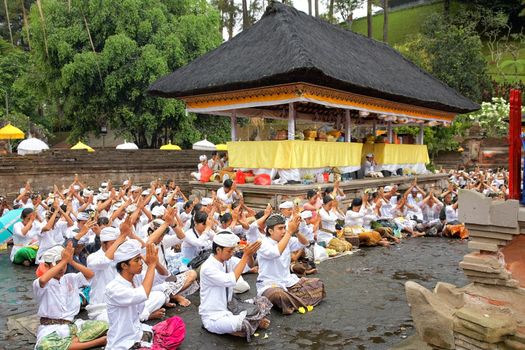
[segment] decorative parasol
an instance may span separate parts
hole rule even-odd
[[[89,152],[95,152],[95,150],[89,146],[85,144],[80,141],[77,144],[72,147],[71,146],[71,150],[87,150]]]
[[[212,143],[205,139],[200,141],[199,141],[194,144],[193,144],[192,148],[195,150],[208,151],[214,151],[216,150],[216,146]]]
[[[17,153],[20,155],[37,154],[49,149],[49,147],[46,143],[41,140],[36,138],[31,137],[29,138],[24,140],[18,145],[17,149]]]
[[[217,144],[216,146],[216,150],[219,151],[227,151],[228,149],[227,145],[225,144]]]
[[[135,143],[131,142],[126,142],[126,140],[124,140],[124,143],[116,146],[116,149],[123,150],[137,150],[139,149],[137,145]]]
[[[0,129],[0,139],[7,139],[8,141],[9,153],[11,153],[11,145],[10,140],[17,139],[23,139],[25,136],[23,131],[14,126],[12,126],[9,122],[7,125]]]
[[[182,148],[177,145],[175,145],[171,144],[171,141],[169,141],[168,144],[164,145],[160,147],[160,150],[172,150],[177,151],[182,150],[180,149]]]

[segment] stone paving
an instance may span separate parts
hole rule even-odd
[[[412,336],[415,332],[405,294],[404,283],[410,279],[432,289],[439,280],[461,286],[468,282],[458,265],[467,251],[467,242],[435,238],[406,239],[400,245],[390,248],[374,248],[362,249],[351,255],[324,262],[319,266],[319,277],[325,282],[328,298],[311,312],[303,315],[297,314],[285,317],[273,311],[271,317],[272,325],[268,331],[259,332],[249,345],[242,339],[226,336],[219,336],[208,333],[201,326],[197,308],[199,301],[197,296],[190,297],[194,304],[185,309],[178,307],[167,311],[168,316],[179,315],[184,319],[187,329],[186,341],[180,349],[281,349],[388,349]],[[33,270],[12,266],[9,262],[7,252],[0,252],[0,276],[2,280],[0,287],[0,349],[31,349],[34,345],[34,331],[36,306],[32,298],[31,284],[34,277]],[[255,275],[247,275],[246,280],[254,287]],[[248,298],[254,295],[253,290],[242,296]]]

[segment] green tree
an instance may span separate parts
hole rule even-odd
[[[148,86],[159,77],[167,74],[214,48],[223,41],[219,32],[220,20],[218,11],[204,0],[163,1],[159,0],[71,0],[71,6],[61,0],[42,0],[42,14],[36,6],[31,7],[30,24],[33,50],[32,61],[39,73],[34,82],[56,106],[57,119],[69,124],[72,130],[70,141],[74,142],[89,132],[98,132],[102,126],[108,125],[127,137],[132,137],[139,147],[157,147],[168,139],[174,140],[186,146],[197,140],[201,135],[194,127],[195,115],[185,113],[183,104],[177,100],[152,97],[145,94]]]

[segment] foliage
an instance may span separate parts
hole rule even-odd
[[[482,102],[480,110],[460,117],[469,120],[472,122],[478,122],[486,137],[504,137],[508,135],[508,118],[510,110],[510,105],[504,98],[493,98],[491,102]],[[525,112],[525,107],[522,107],[522,112]]]
[[[423,26],[422,32],[414,37],[404,45],[396,47],[401,53],[437,78],[467,97],[480,103],[484,89],[490,89],[490,81],[487,74],[487,64],[481,52],[482,44],[479,36],[470,23],[447,23],[441,15],[431,15]]]
[[[167,1],[155,0],[71,0],[71,9],[66,2],[58,0],[42,0],[43,17],[34,5],[30,13],[30,26],[33,50],[32,62],[39,72],[33,83],[56,105],[57,118],[71,127],[70,141],[74,142],[90,131],[97,134],[102,126],[108,125],[117,130],[124,136],[131,136],[140,148],[157,147],[168,139],[187,145],[199,138],[199,132],[193,127],[194,115],[186,114],[182,103],[176,100],[152,97],[145,94],[147,87],[158,78],[169,73],[217,46],[221,43],[218,12],[204,0]]]

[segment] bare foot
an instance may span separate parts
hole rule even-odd
[[[385,247],[390,247],[390,243],[387,241],[380,241],[379,240],[378,245]]]
[[[169,302],[164,305],[164,306],[168,308],[172,308],[176,307],[176,304],[174,303]]]
[[[150,314],[149,318],[147,319],[149,320],[162,319],[165,315],[165,310],[166,309],[163,308],[159,309]]]
[[[186,298],[185,297],[180,295],[176,295],[174,298],[175,301],[180,305],[184,307],[191,305],[191,301],[190,301]]]
[[[317,273],[317,269],[315,268],[311,269],[310,269],[306,271],[306,275],[308,275]]]
[[[261,320],[259,324],[259,328],[264,330],[269,328],[270,324],[271,323],[269,319],[265,318],[261,319]]]

